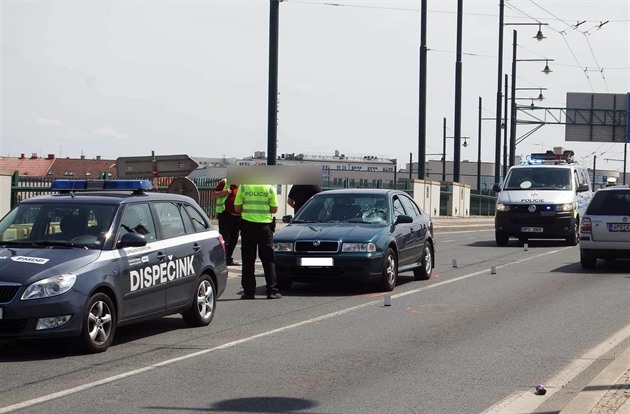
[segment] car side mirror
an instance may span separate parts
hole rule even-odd
[[[499,184],[494,184],[492,188],[493,191],[498,193],[499,192],[501,191]]]
[[[395,224],[407,223],[411,223],[413,222],[413,218],[407,215],[400,215],[396,217]]]
[[[291,222],[293,216],[291,215],[284,215],[282,218],[282,222],[285,223],[290,223],[290,220]]]
[[[143,234],[136,233],[126,233],[117,244],[117,248],[134,247],[141,247],[146,246],[147,242]]]

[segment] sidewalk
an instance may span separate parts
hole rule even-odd
[[[630,414],[630,346],[625,351],[616,358],[603,370],[564,407],[560,414]]]

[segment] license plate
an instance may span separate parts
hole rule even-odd
[[[610,232],[630,232],[630,223],[608,223],[608,228]]]
[[[521,230],[521,232],[528,233],[541,233],[543,232],[543,228],[541,227],[522,227]]]
[[[329,267],[333,266],[333,258],[329,257],[320,257],[312,258],[300,258],[300,266],[309,267]]]

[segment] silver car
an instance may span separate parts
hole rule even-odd
[[[595,269],[597,258],[612,260],[619,258],[630,258],[630,186],[615,186],[601,189],[596,192],[581,220],[580,233],[580,256],[582,268],[587,269]]]

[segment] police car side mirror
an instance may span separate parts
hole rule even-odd
[[[290,223],[291,220],[293,216],[291,215],[284,215],[282,218],[282,222],[285,223]]]
[[[494,184],[492,188],[493,191],[496,192],[500,192],[501,190],[499,184]]]
[[[141,247],[145,246],[147,242],[144,236],[140,234],[136,233],[128,233],[123,235],[121,239],[117,244],[117,248],[134,247]]]
[[[588,184],[584,183],[581,184],[580,183],[577,189],[577,192],[582,192],[590,190]]]

